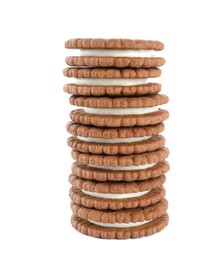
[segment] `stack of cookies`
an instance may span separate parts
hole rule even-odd
[[[65,42],[65,47],[69,49],[76,49],[79,53],[67,57],[66,62],[69,66],[64,71],[64,75],[71,78],[69,84],[64,85],[64,91],[71,95],[69,100],[74,109],[70,113],[71,120],[67,125],[67,130],[71,135],[67,141],[72,150],[72,156],[75,161],[72,166],[72,172],[69,179],[72,186],[70,190],[71,206],[73,213],[71,221],[74,228],[86,235],[101,238],[137,238],[153,234],[162,230],[168,223],[168,216],[166,212],[168,206],[163,185],[165,181],[165,174],[169,169],[169,164],[165,161],[169,154],[168,150],[165,146],[165,139],[161,134],[164,129],[164,121],[169,117],[169,113],[160,107],[168,102],[168,97],[160,93],[162,84],[150,82],[149,78],[159,77],[161,73],[160,66],[164,65],[165,60],[155,54],[164,48],[163,43],[156,41],[117,39],[72,39]]]

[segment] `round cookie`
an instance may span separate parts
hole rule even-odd
[[[158,202],[155,204],[144,207],[141,207],[133,209],[123,209],[115,211],[109,210],[100,210],[87,208],[81,205],[79,205],[73,202],[71,202],[71,208],[74,214],[81,218],[94,222],[106,224],[124,224],[142,222],[145,220],[149,221],[154,219],[166,213],[168,207],[168,203],[166,199],[162,199],[162,200]]]
[[[71,84],[68,84],[64,85],[64,92],[68,93],[69,94],[84,96],[98,96],[96,97],[105,96],[135,96],[148,95],[155,94],[161,91],[161,84],[157,83],[150,83],[138,85],[127,86],[113,85],[115,86],[97,85],[86,85],[70,83]]]
[[[97,238],[110,239],[118,239],[139,238],[152,235],[161,231],[167,226],[169,221],[169,217],[167,213],[153,220],[148,223],[141,226],[128,228],[120,228],[104,227],[96,225],[84,219],[78,217],[74,215],[72,215],[71,222],[72,226],[78,231],[83,234],[86,235]]]
[[[82,205],[88,208],[103,209],[117,210],[125,208],[131,208],[142,207],[157,203],[159,201],[164,198],[165,194],[165,189],[162,187],[158,187],[154,189],[153,189],[146,195],[144,195],[138,198],[122,199],[109,199],[97,198],[87,195],[83,192],[77,189],[73,189],[73,187],[70,191],[70,197],[74,203],[78,203],[76,204]]]
[[[150,68],[159,67],[165,64],[165,59],[160,57],[149,57],[145,58],[139,57],[111,57],[105,56],[107,57],[97,56],[67,56],[65,60],[66,64],[71,66],[84,67],[107,67],[124,68],[128,67],[133,68]]]
[[[139,154],[141,153],[153,151],[159,149],[163,147],[165,143],[165,138],[160,135],[156,135],[158,136],[149,137],[148,139],[140,141],[136,141],[128,143],[124,142],[118,143],[98,143],[93,141],[91,142],[78,139],[80,138],[73,137],[69,137],[67,142],[70,147],[74,150],[85,153],[101,154],[112,155],[120,155]]]
[[[170,167],[167,161],[157,162],[154,166],[146,169],[136,170],[107,170],[88,166],[76,163],[76,162],[72,164],[72,173],[81,178],[84,178],[89,180],[104,181],[136,181],[145,180],[150,178],[154,178],[162,175],[168,172],[170,168]]]
[[[115,238],[119,239],[136,238],[151,235],[160,231],[168,224],[169,218],[166,212],[168,205],[167,201],[164,199],[156,204],[147,207],[141,208],[131,209],[127,209],[116,211],[111,211],[90,209],[80,206],[76,204],[72,204],[72,208],[74,213],[71,220],[72,225],[80,232],[86,235],[92,236],[98,238],[107,238],[111,239]]]
[[[95,114],[87,113],[82,109],[77,109],[70,112],[70,119],[74,121],[75,123],[79,123],[85,125],[92,125],[100,127],[124,127],[139,126],[154,125],[162,122],[168,118],[170,113],[166,110],[160,109],[159,110],[151,113],[144,114],[126,115],[99,115]]]
[[[142,68],[134,69],[126,68],[122,69],[110,68],[84,68],[68,67],[63,70],[63,72],[64,76],[68,77],[81,78],[92,78],[97,79],[95,78],[101,79],[106,78],[106,79],[110,78],[115,79],[113,78],[121,79],[125,79],[150,78],[159,77],[162,73],[160,69],[158,68],[148,68],[146,69]]]
[[[123,170],[145,169],[154,166],[157,162],[161,162],[167,158],[169,154],[169,150],[165,147],[164,147],[160,149],[152,152],[148,152],[140,154],[125,155],[121,156],[121,155],[116,156],[104,155],[99,155],[87,153],[80,153],[82,152],[72,150],[71,154],[74,160],[85,165],[96,167],[96,168],[102,166],[100,167],[104,169],[117,170],[121,170],[123,167]]]
[[[167,104],[169,100],[169,98],[165,95],[160,94],[156,94],[154,95],[135,97],[95,97],[75,96],[71,96],[69,99],[71,105],[82,107],[101,108],[123,109],[132,108],[137,108],[152,107],[160,105]]]
[[[74,49],[135,49],[156,50],[162,50],[164,49],[164,45],[163,43],[159,41],[147,40],[143,40],[135,39],[137,40],[127,39],[111,39],[91,38],[74,38],[76,39],[71,39],[66,41],[65,44],[65,48]]]
[[[125,208],[130,208],[145,207],[149,205],[154,204],[161,200],[165,195],[165,190],[162,186],[165,181],[165,175],[138,182],[100,182],[82,179],[77,177],[73,174],[69,175],[69,180],[73,187],[70,190],[70,197],[74,203],[84,206],[88,208],[117,210]]]
[[[112,98],[108,97],[93,97],[75,96],[71,96],[70,101],[72,105],[83,107],[83,110],[78,110],[72,111],[72,115],[74,116],[78,114],[79,121],[74,117],[74,121],[78,123],[87,124],[93,124],[92,121],[98,121],[95,125],[100,126],[111,126],[115,127],[122,126],[131,126],[135,125],[132,121],[139,121],[141,117],[144,123],[140,125],[155,124],[161,122],[159,118],[161,116],[163,121],[167,114],[162,110],[158,110],[158,105],[166,104],[169,100],[167,96],[159,94],[149,96],[133,97],[116,97]],[[103,121],[107,121],[108,125],[100,125]],[[120,125],[109,125],[113,123],[112,122],[117,124],[117,122],[122,124]],[[127,125],[123,125],[124,122],[128,123]],[[150,122],[153,121],[153,123]]]
[[[153,136],[157,135],[163,131],[164,131],[164,125],[163,123],[159,123],[155,125],[151,125],[136,127],[123,127],[103,128],[97,127],[78,124],[73,122],[74,121],[70,121],[66,126],[67,132],[69,133],[75,137],[92,138],[113,139],[117,139],[136,138],[148,136]]]

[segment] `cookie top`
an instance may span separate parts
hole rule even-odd
[[[98,56],[67,56],[65,60],[66,64],[70,66],[83,67],[110,67],[123,68],[127,67],[134,68],[146,68],[159,67],[165,64],[165,59],[161,57],[150,57],[146,58],[140,57],[112,57],[106,56],[102,57]]]
[[[164,49],[164,45],[163,43],[159,41],[147,40],[141,40],[135,39],[137,40],[127,39],[111,39],[91,38],[74,38],[76,39],[71,39],[66,41],[65,44],[65,48],[74,49],[130,49],[137,50],[135,49],[154,50],[162,50]]]
[[[117,85],[113,86],[99,85],[100,86],[94,85],[87,85],[70,83],[65,85],[64,85],[63,89],[65,93],[72,94],[78,96],[98,96],[96,97],[105,96],[135,96],[148,95],[155,94],[161,91],[161,84],[157,83],[150,83],[138,85],[128,86],[121,86]]]
[[[166,95],[159,94],[154,95],[147,96],[133,97],[95,97],[75,96],[71,96],[69,100],[71,105],[79,106],[82,107],[103,108],[132,108],[151,107],[161,105],[168,103],[169,99]]]
[[[144,180],[157,177],[167,173],[168,172],[170,167],[169,166],[168,162],[164,161],[156,163],[154,166],[146,169],[136,170],[125,170],[127,171],[119,170],[108,170],[99,168],[91,167],[89,166],[76,163],[76,162],[72,164],[72,173],[79,177],[90,180],[95,180],[104,182],[105,181],[112,181],[116,182],[117,181],[135,181]]]
[[[72,150],[72,157],[78,162],[86,165],[93,166],[97,167],[98,166],[116,167],[115,170],[118,170],[117,166],[122,167],[129,170],[129,167],[134,166],[142,166],[145,168],[150,168],[147,166],[153,166],[154,164],[167,158],[169,154],[169,150],[165,147],[164,147],[160,149],[152,152],[148,152],[140,154],[136,154],[120,156],[100,155],[93,154],[87,153],[83,153],[76,151]]]
[[[157,187],[147,191],[131,193],[114,194],[110,193],[101,193],[93,192],[72,188],[70,190],[70,197],[73,203],[84,206],[84,207],[89,208],[103,210],[115,210],[128,209],[133,208],[144,207],[155,204],[164,198],[166,193],[164,188],[162,187]]]
[[[162,73],[160,69],[158,68],[147,68],[149,69],[143,68],[134,69],[128,68],[123,69],[109,68],[83,68],[67,67],[69,68],[65,68],[63,72],[64,76],[68,77],[83,78],[98,78],[102,79],[109,78],[127,79],[132,78],[130,79],[137,78],[150,78],[159,77]]]
[[[84,125],[91,125],[99,127],[124,127],[139,126],[154,125],[162,122],[168,118],[170,113],[166,110],[158,109],[157,111],[149,113],[144,113],[143,108],[138,108],[136,108],[140,110],[141,109],[141,114],[132,114],[128,111],[125,111],[129,109],[125,109],[124,108],[125,112],[129,112],[130,114],[117,115],[101,114],[93,114],[85,112],[83,109],[77,109],[70,112],[70,119],[76,123],[78,123]],[[115,111],[111,111],[112,114]],[[145,109],[151,109],[149,108],[144,108]],[[87,110],[88,112],[88,107]]]
[[[75,137],[79,137],[77,136],[88,138],[94,138],[113,139],[120,138],[120,139],[144,137],[145,136],[153,136],[157,135],[163,131],[164,131],[164,123],[159,123],[154,125],[130,127],[112,127],[106,128],[96,127],[88,125],[83,125],[75,123],[71,121],[67,124],[66,128],[69,133]]]
[[[106,139],[86,138],[82,139],[75,137],[69,137],[67,141],[68,145],[74,150],[85,153],[99,154],[114,155],[140,154],[146,152],[154,151],[159,149],[163,147],[165,143],[165,139],[162,135],[157,135],[157,136],[141,138],[135,138],[122,140],[108,139],[106,142]],[[111,143],[108,141],[114,141]]]
[[[89,209],[82,206],[76,204],[72,204],[72,208],[75,214],[80,217],[84,219],[96,222],[109,223],[127,223],[131,222],[135,223],[138,222],[142,222],[145,220],[151,220],[156,218],[166,213],[166,211],[168,207],[168,203],[166,199],[164,199],[159,202],[153,205],[141,208],[129,209],[124,209],[117,211],[98,210],[94,209]]]
[[[73,188],[91,192],[95,193],[114,194],[135,193],[137,193],[153,189],[159,187],[163,185],[166,179],[165,175],[162,175],[158,177],[136,182],[108,182],[110,181],[103,182],[88,180],[77,177],[73,174],[70,174],[69,179],[69,181]]]
[[[167,226],[169,221],[169,217],[167,213],[166,213],[161,216],[151,221],[145,221],[148,223],[141,223],[141,225],[130,227],[126,227],[123,224],[123,228],[113,227],[108,225],[108,227],[105,227],[92,223],[73,214],[71,221],[73,227],[80,232],[85,235],[88,235],[96,238],[109,239],[124,239],[133,238],[131,239],[140,238],[146,236],[152,235],[162,230]]]

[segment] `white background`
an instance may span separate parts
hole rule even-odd
[[[202,257],[212,259],[220,259],[219,245],[220,219],[219,206],[219,130],[219,71],[220,47],[219,27],[220,21],[218,1],[170,1],[138,1],[80,1],[47,1],[3,0],[0,4],[0,92],[1,133],[0,138],[1,165],[0,174],[0,258],[4,260],[11,259],[92,259],[190,259]],[[167,62],[163,69],[163,75],[159,80],[163,85],[163,92],[170,97],[169,109],[172,117],[166,122],[166,131],[167,145],[171,151],[170,159],[171,170],[167,175],[166,187],[169,204],[170,224],[162,233],[142,239],[121,241],[96,239],[81,235],[71,227],[68,191],[69,187],[68,178],[71,162],[70,151],[66,144],[67,135],[65,128],[71,108],[68,102],[68,95],[63,92],[62,88],[66,80],[62,74],[66,52],[63,45],[65,40],[77,37],[108,37],[155,39],[163,41],[167,48],[161,53]]]

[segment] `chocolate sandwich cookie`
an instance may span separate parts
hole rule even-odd
[[[156,52],[163,49],[164,47],[163,43],[156,41],[131,40],[125,39],[72,39],[65,42],[65,47],[69,49],[79,49],[78,56],[70,56],[66,58],[66,63],[71,66],[98,67],[120,67],[118,68],[126,67],[137,68],[141,67],[143,68],[156,67],[164,65],[165,61],[163,58],[158,57],[154,57]]]
[[[91,92],[95,95],[102,96],[103,94],[107,94],[114,95],[114,97],[127,95],[131,95],[133,93],[139,96],[143,93],[144,94],[154,94],[158,92],[161,88],[160,84],[152,83],[148,83],[148,77],[160,76],[161,72],[160,69],[156,68],[144,69],[109,69],[103,68],[89,69],[73,68],[71,67],[64,70],[64,74],[69,77],[73,77],[70,83],[64,86],[64,91],[69,92],[78,93],[82,93],[81,100],[85,96],[89,95]]]
[[[71,133],[73,137],[68,138],[68,145],[75,150],[86,153],[102,154],[113,155],[122,154],[143,153],[149,151],[153,151],[163,147],[165,143],[165,138],[157,133],[162,132],[164,128],[164,124],[159,124],[154,126],[150,126],[131,128],[98,128],[89,126],[85,126],[77,124],[72,122],[67,124],[67,131]]]
[[[159,161],[159,162],[155,164],[155,165],[145,169],[135,169],[127,170],[129,169],[121,170],[123,169],[119,170],[110,169],[105,169],[92,167],[85,165],[80,164],[76,162],[72,164],[72,173],[79,177],[84,178],[89,180],[106,181],[136,181],[145,180],[150,178],[154,178],[162,175],[168,172],[170,168],[170,167],[167,161]]]
[[[88,208],[105,209],[117,210],[125,208],[131,208],[144,207],[149,205],[154,204],[161,200],[165,195],[165,190],[162,186],[165,181],[165,174],[158,177],[142,181],[134,182],[100,182],[83,179],[77,177],[73,174],[69,175],[69,180],[72,186],[70,190],[70,196],[73,202],[84,206]]]
[[[146,169],[151,167],[155,165],[155,164],[164,160],[168,157],[170,151],[166,148],[164,147],[160,149],[152,152],[148,152],[140,154],[124,155],[113,156],[107,155],[99,155],[88,153],[82,153],[78,151],[72,150],[71,154],[73,158],[74,159],[79,163],[98,168],[99,167],[103,169],[114,170],[133,170]]]
[[[162,121],[166,118],[167,114],[164,110],[158,110],[158,106],[161,105],[166,104],[169,100],[167,96],[160,94],[155,95],[136,97],[118,97],[114,98],[106,97],[95,97],[73,96],[70,97],[70,104],[81,107],[84,110],[78,110],[72,111],[73,120],[78,123],[87,124],[94,124],[92,123],[95,119],[99,119],[95,125],[100,126],[98,124],[102,123],[103,120],[107,121],[108,125],[102,125],[101,126],[111,126],[115,127],[120,126],[133,126],[133,118],[137,125],[139,120],[143,120],[142,121],[141,125],[154,124],[161,122],[162,117]],[[113,123],[113,122],[117,124],[118,120],[121,125],[109,125]],[[79,121],[76,121],[76,115],[78,115]],[[126,121],[128,125],[123,125]],[[88,122],[91,121],[91,123]]]
[[[104,127],[122,127],[152,125],[157,124],[167,119],[170,116],[166,110],[158,109],[158,105],[166,104],[168,101],[168,97],[164,95],[156,94],[156,95],[140,97],[126,98],[110,98],[104,97],[100,98],[96,97],[78,97],[72,96],[70,99],[71,104],[78,106],[83,107],[83,109],[73,110],[70,114],[70,118],[76,123],[87,125],[92,125]]]
[[[137,85],[132,85],[128,86],[124,85],[112,85],[114,86],[108,85],[91,85],[70,83],[65,85],[63,89],[66,93],[75,95],[84,96],[98,96],[96,97],[105,96],[133,96],[150,95],[155,94],[161,91],[161,84],[157,83],[148,83]]]
[[[139,238],[145,236],[151,235],[160,231],[168,224],[169,218],[166,212],[168,207],[168,202],[164,199],[159,202],[153,205],[145,207],[132,209],[125,209],[116,211],[88,209],[88,208],[81,206],[83,205],[72,204],[72,208],[74,213],[71,220],[73,227],[83,234],[91,236],[98,238],[107,238],[111,239],[115,238],[120,239],[135,238]]]

